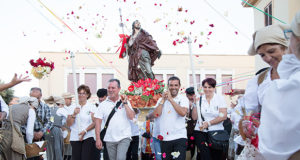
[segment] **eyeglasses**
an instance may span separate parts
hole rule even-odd
[[[284,31],[284,35],[287,40],[290,39],[292,34],[293,34],[292,30],[288,29],[287,29],[285,30]]]
[[[78,95],[82,96],[86,95],[85,91],[84,93],[78,93]]]

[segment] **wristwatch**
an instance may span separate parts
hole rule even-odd
[[[129,103],[127,103],[127,102],[123,102],[124,105]]]

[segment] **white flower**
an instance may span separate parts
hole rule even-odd
[[[172,158],[175,159],[179,157],[180,153],[179,151],[175,152],[173,152],[170,154],[174,157]]]
[[[51,68],[49,67],[45,67],[45,72],[48,74],[50,74],[51,70]]]

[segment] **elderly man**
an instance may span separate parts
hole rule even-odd
[[[34,125],[34,141],[38,141],[44,139],[44,135],[49,133],[48,132],[51,130],[53,123],[54,119],[51,114],[51,111],[48,105],[41,101],[42,94],[42,90],[41,89],[37,87],[33,87],[30,91],[30,97],[34,97],[38,99],[39,103],[39,105],[37,109],[36,110],[36,119]],[[38,158],[40,157],[33,157],[35,158],[30,158],[30,160],[40,159]],[[23,131],[24,133],[24,128]],[[52,122],[51,120],[52,118]]]
[[[130,144],[131,138],[131,129],[130,120],[133,120],[135,113],[132,108],[130,104],[127,100],[127,96],[120,97],[119,93],[121,88],[120,85],[120,81],[117,79],[110,79],[108,86],[108,98],[103,102],[99,106],[95,114],[96,122],[95,130],[96,134],[96,147],[101,150],[102,146],[102,142],[100,138],[100,131],[102,120],[104,120],[106,126],[108,120],[109,124],[102,130],[102,132],[106,130],[106,133],[103,139],[106,145],[110,160],[126,160],[126,153]],[[109,121],[110,113],[114,113],[111,119]]]

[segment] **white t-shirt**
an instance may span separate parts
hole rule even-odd
[[[183,138],[187,138],[187,134],[185,120],[185,116],[182,116],[177,113],[171,103],[167,100],[166,100],[164,104],[162,109],[162,113],[160,117],[160,133],[163,137],[163,141],[169,141],[178,139]],[[188,109],[189,105],[189,101],[185,95],[178,95],[174,98],[173,98],[176,103],[180,105],[180,106]],[[163,98],[160,98],[156,106],[157,107],[162,99]]]
[[[283,56],[282,60],[279,64],[277,70],[281,78],[275,80],[270,83],[270,87],[266,90],[266,94],[262,102],[262,107],[260,123],[258,130],[259,143],[258,146],[260,151],[265,158],[269,160],[285,160],[287,159],[296,152],[300,150],[300,117],[299,119],[300,111],[300,97],[299,99],[300,91],[300,61],[296,58],[294,54],[287,54]]]
[[[270,84],[271,80],[271,68],[270,68],[266,75],[266,76],[263,82],[259,85],[258,84],[258,79],[259,75],[255,76],[253,79],[249,80],[246,88],[244,96],[245,106],[247,113],[251,111],[255,113],[259,112],[262,99],[263,95],[264,96],[266,88],[268,88]]]
[[[159,134],[160,136],[160,117],[158,117],[154,119],[153,126],[153,137],[157,138],[158,136]]]
[[[140,132],[139,134],[139,127],[137,122],[138,120],[139,113],[137,114],[136,114],[134,119],[131,121],[130,122],[131,126],[131,130],[132,136],[139,136]]]
[[[68,106],[65,106],[61,108],[58,108],[57,112],[56,110],[56,114],[59,116],[62,116],[63,117],[62,122],[62,124],[65,124],[66,122],[66,118],[67,120],[68,115],[72,115],[74,111],[74,107],[73,109],[72,105]]]
[[[78,115],[77,115],[73,124],[70,128],[71,130],[70,141],[79,141],[79,137],[78,134],[87,128],[93,121],[91,115],[93,113],[95,113],[95,105],[87,102],[84,106],[82,106],[80,111]],[[91,130],[89,130],[84,136],[83,140],[92,137],[95,139],[95,130],[93,129]],[[71,105],[73,106],[70,106],[70,112],[73,113],[75,108],[76,108],[75,105]],[[80,125],[78,129],[79,117],[80,119]]]
[[[26,137],[27,143],[31,144],[33,140],[34,134],[33,136],[34,130],[34,125],[36,118],[36,114],[34,109],[30,108],[29,111],[27,122],[26,127]]]
[[[8,106],[3,99],[1,95],[0,94],[0,99],[1,103],[0,101],[1,104],[2,112],[6,112],[7,116],[3,118],[7,118],[9,114],[9,111]]]
[[[205,95],[202,96],[201,111],[203,117],[205,121],[210,121],[220,116],[219,108],[227,108],[226,103],[226,102],[223,96],[218,94],[214,94],[212,99],[210,101],[210,105],[208,102]],[[220,123],[212,125],[208,128],[210,130],[208,131],[220,130],[224,130],[223,123],[224,122],[220,122]],[[197,120],[197,122],[194,130],[200,131],[200,127],[199,120]],[[205,132],[207,132],[207,130],[202,131]],[[200,117],[197,118],[200,119],[202,118]],[[201,123],[201,120],[200,121]]]
[[[116,112],[111,119],[108,126],[104,140],[106,142],[117,142],[125,138],[131,138],[131,129],[130,120],[127,116],[125,108],[122,103],[116,110]],[[108,117],[112,110],[116,105],[116,104],[120,99],[118,101],[114,102],[108,98],[99,105],[95,114],[95,118],[97,118],[102,119],[105,124],[108,118]],[[128,106],[133,110],[129,102],[128,101]]]

